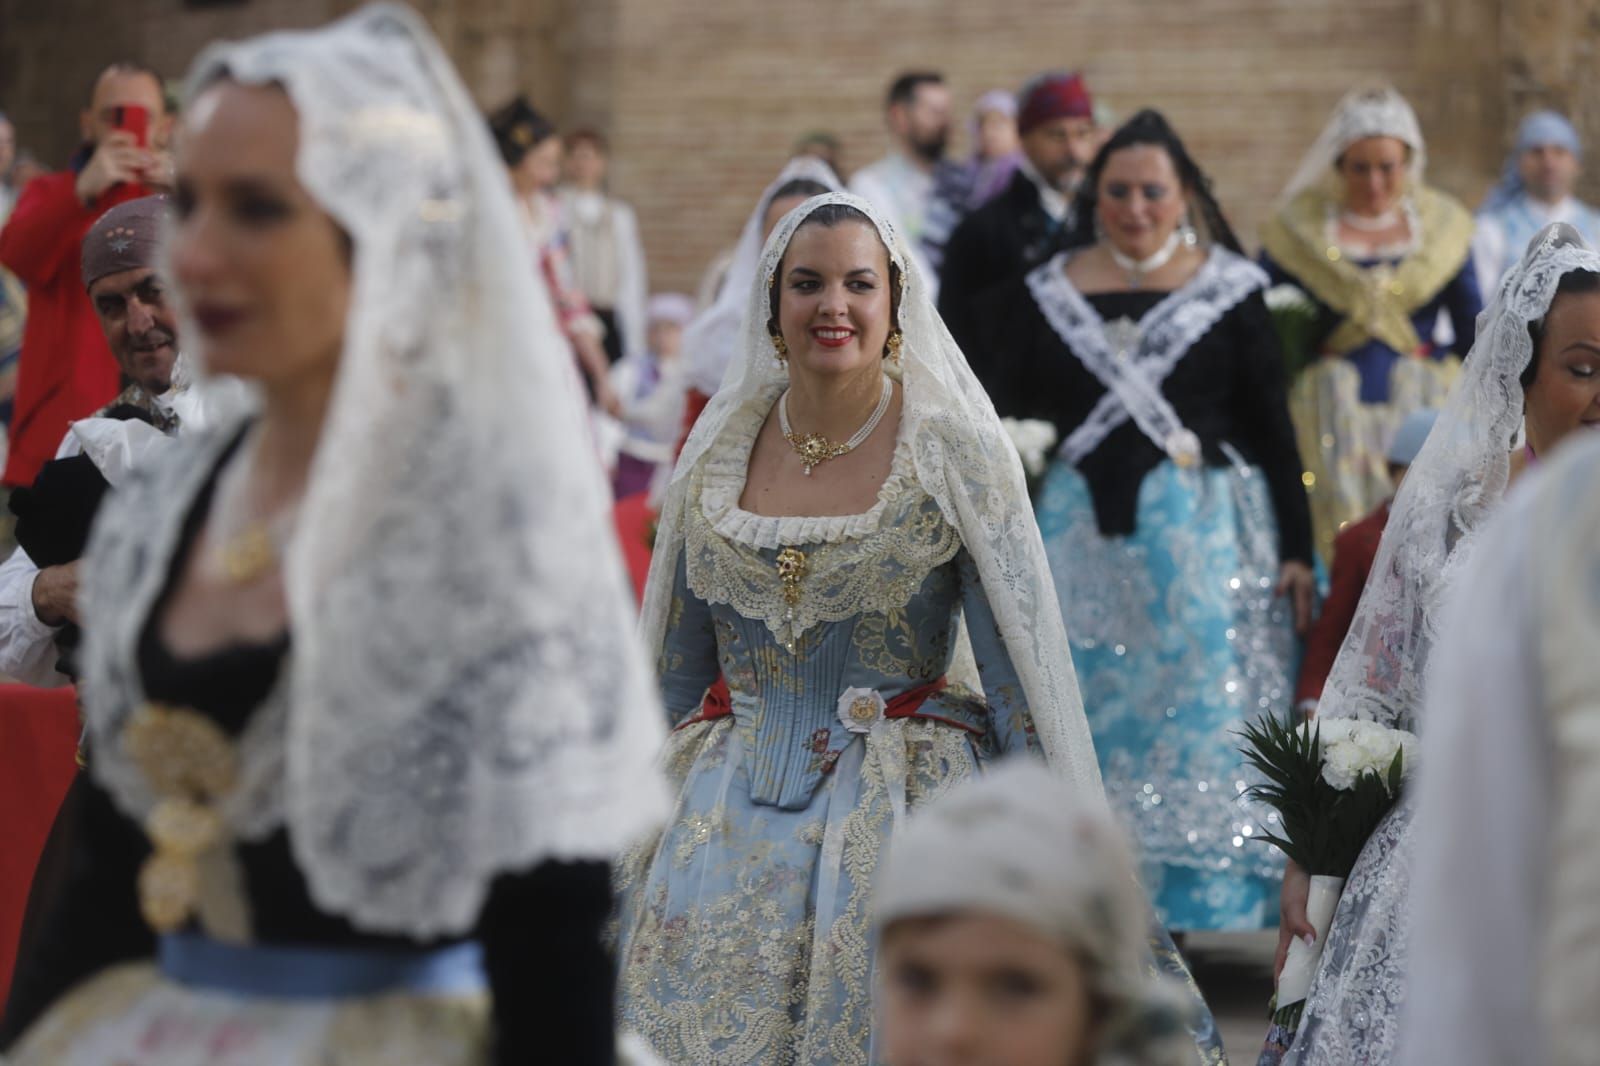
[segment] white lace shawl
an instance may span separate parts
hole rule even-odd
[[[691,480],[723,432],[753,436],[788,377],[766,330],[770,282],[796,229],[817,209],[827,204],[848,204],[872,220],[904,279],[898,321],[903,334],[899,449],[908,450],[915,476],[975,560],[991,609],[1017,672],[1047,761],[1072,784],[1103,803],[1103,792],[1061,614],[1018,457],[989,400],[933,306],[922,278],[899,235],[868,202],[847,193],[814,197],[787,215],[769,239],[749,292],[741,353],[690,435],[673,476],[662,513],[641,623],[647,650],[658,654],[665,638],[675,572],[684,549]],[[787,519],[795,539],[816,535],[812,519]]]
[[[1371,137],[1391,137],[1401,141],[1411,148],[1407,185],[1411,189],[1420,188],[1425,174],[1426,146],[1417,117],[1409,102],[1394,88],[1355,88],[1342,98],[1317,139],[1305,155],[1279,197],[1278,206],[1286,205],[1307,189],[1323,184],[1331,185],[1336,181],[1334,167],[1340,155],[1354,142]]]
[[[1066,267],[1071,253],[1062,252],[1027,275],[1026,283],[1044,318],[1069,350],[1107,389],[1083,422],[1058,446],[1057,455],[1075,466],[1095,451],[1110,433],[1131,419],[1152,444],[1177,460],[1199,458],[1200,440],[1185,426],[1162,390],[1163,384],[1192,346],[1250,293],[1267,288],[1268,278],[1261,267],[1220,245],[1212,245],[1200,269],[1183,286],[1168,295],[1132,326],[1126,350],[1120,350],[1097,311],[1067,278]]]
[[[190,73],[189,98],[219,78],[282,86],[299,112],[298,178],[353,240],[352,298],[340,367],[283,571],[293,649],[283,669],[284,714],[256,716],[244,745],[245,777],[263,776],[265,786],[229,818],[247,836],[284,822],[314,902],[364,928],[421,937],[470,929],[492,877],[551,858],[608,859],[659,818],[667,795],[652,765],[664,731],[655,685],[632,633],[632,611],[602,475],[590,446],[560,333],[525,247],[509,184],[477,109],[418,14],[397,5],[375,5],[319,31],[278,33],[206,50]],[[89,627],[89,659],[108,664],[87,701],[102,776],[129,814],[140,815],[150,797],[128,774],[117,737],[140,695],[125,624]],[[129,603],[100,599],[89,584],[90,616],[127,620]],[[150,559],[149,542],[125,564],[138,569]],[[182,501],[145,501],[157,510]]]
[[[1503,281],[1489,309],[1480,316],[1476,340],[1456,386],[1398,492],[1358,609],[1331,671],[1318,710],[1319,716],[1360,718],[1412,729],[1423,701],[1429,657],[1437,635],[1441,608],[1471,552],[1484,519],[1498,506],[1508,482],[1510,450],[1522,427],[1523,396],[1519,378],[1535,354],[1528,324],[1544,319],[1562,276],[1577,269],[1600,271],[1600,256],[1586,246],[1573,228],[1559,222],[1539,232],[1519,265]]]
[[[738,360],[742,338],[741,329],[749,287],[757,275],[765,237],[764,228],[766,214],[777,191],[790,182],[803,179],[814,181],[830,189],[839,190],[843,187],[833,170],[822,160],[807,155],[790,160],[762,194],[744,227],[717,294],[710,305],[696,315],[685,329],[682,350],[688,363],[688,384],[709,397],[717,391],[729,366]]]

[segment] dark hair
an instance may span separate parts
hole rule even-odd
[[[1095,219],[1099,196],[1098,185],[1110,156],[1120,150],[1136,146],[1154,146],[1167,153],[1182,184],[1193,200],[1192,206],[1200,216],[1195,221],[1201,225],[1210,239],[1236,253],[1242,254],[1242,247],[1212,193],[1210,181],[1187,151],[1181,140],[1162,114],[1152,109],[1143,109],[1124,123],[1101,148],[1092,161],[1080,186],[1075,205],[1073,227],[1066,242],[1069,249],[1095,243]]]
[[[1551,303],[1552,310],[1556,299],[1563,295],[1582,294],[1600,292],[1600,273],[1582,268],[1565,273],[1559,281]],[[1528,365],[1522,370],[1519,380],[1524,393],[1531,386],[1536,378],[1540,360],[1539,350],[1549,312],[1548,308],[1544,317],[1527,323],[1533,348]]]
[[[591,127],[584,127],[573,131],[565,136],[564,141],[565,146],[569,149],[583,143],[588,143],[601,153],[605,154],[609,152],[609,143],[606,137],[597,130]]]
[[[886,97],[886,107],[913,103],[918,88],[924,85],[944,85],[944,79],[942,74],[932,71],[912,71],[900,74],[891,84]]]
[[[516,167],[529,152],[555,134],[557,127],[530,105],[526,97],[520,95],[488,115],[488,125],[504,162],[510,167]]]
[[[878,237],[877,228],[870,218],[857,208],[844,203],[831,203],[816,208],[797,226],[795,232],[813,225],[831,229],[845,223],[859,223],[867,226]],[[891,329],[898,328],[898,315],[902,285],[902,274],[885,245],[886,257],[889,263],[889,276],[891,315]],[[769,320],[766,326],[770,335],[779,334],[778,316],[779,310],[779,279],[775,271],[769,292]]]

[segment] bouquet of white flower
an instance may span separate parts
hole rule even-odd
[[[1280,284],[1266,291],[1265,300],[1282,349],[1287,380],[1292,382],[1298,374],[1313,358],[1313,337],[1319,316],[1316,305],[1304,291],[1291,284]]]
[[[1356,719],[1325,719],[1294,726],[1266,716],[1242,732],[1249,745],[1242,754],[1267,779],[1247,792],[1277,809],[1284,835],[1258,837],[1276,846],[1312,877],[1306,917],[1317,933],[1314,946],[1294,939],[1278,982],[1273,1007],[1273,1024],[1291,1035],[1297,1026],[1343,885],[1372,832],[1398,799],[1405,778],[1415,762],[1416,738],[1412,733]]]
[[[1058,435],[1053,423],[1046,420],[1002,418],[1002,425],[1021,459],[1031,494],[1035,491],[1048,466],[1051,450],[1057,442]]]

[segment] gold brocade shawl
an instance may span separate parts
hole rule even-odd
[[[1344,317],[1325,342],[1328,349],[1342,356],[1374,338],[1401,354],[1415,354],[1423,344],[1411,321],[1411,314],[1434,296],[1459,273],[1468,256],[1474,226],[1471,214],[1453,198],[1425,186],[1412,193],[1422,233],[1417,247],[1392,270],[1362,269],[1328,241],[1326,230],[1330,195],[1317,187],[1301,193],[1263,226],[1261,237],[1264,250],[1316,298]]]

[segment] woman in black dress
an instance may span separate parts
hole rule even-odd
[[[1236,731],[1248,717],[1289,707],[1295,626],[1308,622],[1312,591],[1309,521],[1276,341],[1262,296],[1266,275],[1244,257],[1202,174],[1162,116],[1144,110],[1117,131],[1097,155],[1081,189],[1069,251],[980,299],[984,337],[972,360],[1002,416],[1053,422],[1060,442],[1035,501],[1109,798],[1138,831],[1147,885],[1162,920],[1177,930],[1266,928],[1276,920],[1278,865],[1270,849],[1249,840],[1270,828],[1271,814],[1245,801]]]
[[[625,579],[607,530],[607,499],[553,318],[522,248],[509,188],[470,99],[417,15],[380,5],[319,32],[274,35],[206,52],[191,78],[169,260],[206,371],[251,379],[262,397],[259,412],[192,440],[106,504],[85,567],[84,695],[94,787],[83,794],[73,871],[53,917],[59,950],[10,1018],[19,1063],[232,1064],[613,1062],[612,968],[599,935],[610,906],[607,860],[659,813],[664,797],[652,771],[661,712],[633,641]]]

